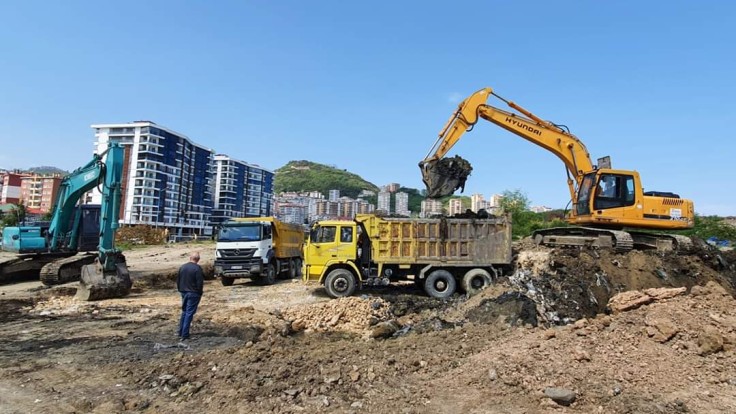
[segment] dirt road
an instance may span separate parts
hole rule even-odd
[[[125,252],[136,284],[130,297],[89,303],[73,300],[74,285],[45,289],[33,282],[0,286],[0,413],[145,412],[369,412],[373,413],[600,412],[736,412],[736,302],[733,298],[734,255],[716,258],[711,251],[678,258],[637,252],[627,255],[536,249],[526,246],[516,251],[517,265],[497,285],[472,298],[456,297],[448,301],[432,300],[410,286],[360,292],[358,296],[330,301],[319,287],[288,279],[267,287],[244,281],[225,288],[216,280],[208,280],[189,343],[179,345],[175,339],[180,300],[173,288],[173,274],[192,249],[201,250],[204,268],[211,268],[212,246],[205,244],[149,247]],[[684,285],[685,289],[666,295],[652,291],[622,298],[638,305],[613,313],[605,305],[621,291]]]

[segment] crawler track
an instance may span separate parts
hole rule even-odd
[[[83,253],[72,256],[55,260],[43,266],[40,272],[40,279],[43,284],[48,286],[66,283],[80,280],[81,270],[82,266],[92,264],[97,255],[89,253]]]

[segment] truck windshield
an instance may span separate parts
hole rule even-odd
[[[257,241],[261,240],[261,225],[257,223],[247,223],[249,224],[229,225],[224,225],[220,230],[218,234],[218,241]]]

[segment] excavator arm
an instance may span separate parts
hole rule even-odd
[[[485,88],[478,91],[459,104],[458,108],[440,132],[438,138],[420,165],[429,197],[440,197],[452,194],[456,189],[461,187],[469,174],[469,169],[453,168],[460,162],[457,157],[450,159],[444,158],[450,149],[457,143],[464,133],[472,129],[481,117],[551,152],[563,161],[567,171],[567,180],[572,200],[575,196],[576,189],[584,173],[595,169],[585,145],[575,136],[559,126],[541,119],[515,103],[504,99],[494,93],[491,88]],[[491,95],[497,97],[519,113],[502,110],[486,104]]]
[[[105,164],[101,161],[104,153],[99,155],[95,154],[92,160],[84,166],[79,168],[64,178],[60,184],[59,190],[48,233],[50,238],[48,245],[49,251],[58,251],[62,249],[76,250],[78,239],[77,235],[80,219],[78,215],[71,219],[76,210],[76,206],[83,194],[97,186],[105,170]]]

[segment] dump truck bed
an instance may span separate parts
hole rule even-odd
[[[472,265],[507,264],[511,262],[511,223],[509,217],[503,216],[485,219],[441,218],[437,219],[384,218],[371,215],[359,215],[355,220],[362,222],[371,240],[372,258],[376,263],[412,264],[437,262],[446,265],[470,266]]]

